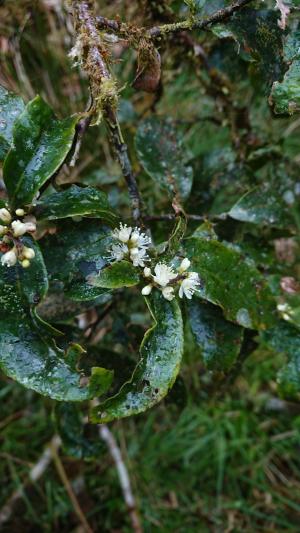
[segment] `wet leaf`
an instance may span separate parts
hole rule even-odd
[[[298,30],[287,37],[287,42],[285,48],[285,56],[288,63],[289,67],[282,81],[275,81],[273,85],[270,97],[270,102],[274,107],[275,113],[280,114],[290,115],[300,111],[300,31]]]
[[[4,87],[0,86],[0,162],[3,161],[12,143],[12,133],[14,124],[16,120],[20,114],[24,109],[24,103],[22,99],[18,96],[6,90]]]
[[[88,284],[94,286],[92,287],[97,287],[109,289],[115,289],[125,287],[131,287],[139,283],[140,279],[139,274],[137,268],[133,266],[133,264],[127,261],[119,261],[121,262],[116,262],[105,268],[95,275],[89,276],[88,280]]]
[[[77,405],[63,402],[56,405],[55,410],[55,419],[57,430],[62,440],[62,446],[65,454],[80,459],[87,459],[98,458],[106,449],[104,443],[99,439],[99,435],[96,427],[90,425],[84,424],[82,413]]]
[[[194,298],[188,304],[188,313],[190,325],[198,346],[199,346],[205,365],[210,369],[222,371],[227,371],[235,362],[240,351],[243,338],[243,328],[225,320],[221,311],[213,306],[202,302]]]
[[[262,342],[270,348],[279,353],[285,354],[287,358],[287,364],[279,371],[278,380],[281,391],[288,396],[293,396],[300,392],[300,334],[293,326],[282,321],[275,327],[260,334]]]
[[[188,165],[181,135],[176,130],[173,121],[154,118],[149,118],[140,124],[136,136],[135,142],[138,155],[140,161],[145,170],[154,181],[163,189],[168,191],[171,197],[178,196],[178,200],[186,200],[190,194],[193,180],[193,171],[192,167]]]
[[[294,223],[290,207],[286,201],[284,195],[274,188],[269,186],[265,187],[258,187],[248,192],[233,206],[229,212],[229,214],[233,219],[260,225],[262,224],[274,226],[281,228],[285,228]]]
[[[118,218],[111,208],[108,201],[107,196],[104,192],[92,187],[80,187],[73,185],[64,191],[54,193],[44,197],[36,203],[35,212],[37,218],[52,220],[61,219],[74,216],[79,216],[90,215],[94,217],[98,217],[104,219],[107,223],[117,224]]]
[[[285,70],[283,58],[283,32],[278,26],[278,16],[274,10],[268,9],[255,10],[249,7],[245,7],[239,11],[224,25],[212,27],[212,29],[218,36],[227,38],[231,36],[243,47],[245,51],[250,53],[251,62],[256,66],[265,81],[267,86],[271,86],[274,81],[280,79]]]
[[[265,280],[256,268],[254,263],[241,254],[238,250],[231,246],[213,239],[208,240],[192,237],[187,240],[185,247],[187,255],[191,260],[193,269],[198,272],[202,283],[199,293],[201,297],[221,307],[226,318],[247,328],[254,329],[264,329],[274,322],[275,303]]]
[[[55,117],[52,110],[38,95],[34,100],[28,103],[25,109],[16,120],[13,130],[13,145],[4,162],[3,175],[12,207],[21,207],[32,202],[36,194],[42,185],[57,171],[64,161],[72,145],[75,133],[75,127],[78,120],[76,116],[60,120]]]
[[[176,300],[169,302],[163,298],[161,294],[156,291],[147,302],[154,321],[154,326],[146,333],[140,349],[140,360],[134,372],[131,380],[123,385],[118,394],[92,410],[91,415],[91,421],[95,423],[105,423],[115,419],[126,417],[143,412],[158,403],[168,392],[174,383],[180,367],[183,349],[183,327],[180,309]]]
[[[74,222],[67,220],[57,224],[57,232],[53,235],[49,235],[41,241],[42,248],[45,252],[44,255],[49,276],[52,282],[62,282],[68,284],[76,281],[86,283],[87,277],[98,272],[107,265],[107,259],[112,241],[110,228],[105,226],[98,220],[84,220],[80,222]]]

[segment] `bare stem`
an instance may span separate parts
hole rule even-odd
[[[236,0],[233,4],[217,11],[211,15],[205,18],[192,17],[189,19],[182,21],[155,26],[149,29],[140,27],[140,28],[123,23],[100,16],[96,17],[96,22],[99,29],[110,31],[120,36],[129,38],[132,32],[139,32],[141,36],[153,39],[158,39],[163,37],[170,33],[177,33],[186,30],[203,29],[210,25],[218,23],[229,18],[237,11],[254,0]]]
[[[142,204],[136,180],[132,170],[127,147],[124,141],[116,112],[118,95],[115,81],[112,77],[108,66],[107,59],[109,55],[98,31],[96,17],[94,13],[92,1],[88,0],[72,0],[75,27],[79,41],[83,49],[83,54],[81,58],[82,65],[90,80],[91,94],[93,102],[92,110],[102,114],[108,128],[112,147],[120,164],[128,189],[132,205],[132,216],[135,221],[141,222],[141,208]]]
[[[186,30],[203,29],[212,24],[218,23],[232,16],[233,14],[244,6],[250,3],[253,0],[238,0],[229,6],[223,9],[217,11],[207,18],[201,19],[194,17],[190,19],[182,21],[175,23],[158,26],[151,28],[148,32],[149,36],[153,38],[159,38],[169,33],[174,33]]]

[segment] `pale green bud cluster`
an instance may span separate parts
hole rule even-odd
[[[27,233],[31,234],[36,231],[36,221],[35,217],[26,214],[25,210],[21,208],[16,209],[13,214],[7,207],[0,209],[0,250],[3,254],[1,258],[1,265],[9,267],[13,266],[19,263],[24,268],[28,268],[32,259],[35,257],[35,251],[31,248],[24,245],[20,239],[23,236]]]

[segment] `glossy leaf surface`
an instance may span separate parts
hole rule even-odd
[[[41,199],[36,205],[35,212],[38,219],[45,219],[52,220],[61,219],[74,216],[80,216],[89,215],[101,218],[110,223],[117,223],[118,218],[114,213],[111,208],[108,201],[107,196],[104,192],[92,187],[80,187],[74,185],[63,191],[54,193]]]
[[[146,171],[157,184],[169,192],[171,196],[177,196],[183,200],[187,199],[191,191],[193,179],[193,172],[192,167],[188,165],[182,144],[183,144],[182,138],[176,130],[172,121],[153,118],[146,120],[139,126],[136,137],[136,146],[139,159],[142,165]]]
[[[188,312],[190,325],[195,338],[196,342],[199,347],[205,364],[209,369],[227,371],[235,361],[240,351],[243,338],[243,328],[225,320],[221,311],[210,304],[205,304],[195,298],[188,303]]]
[[[154,326],[146,333],[140,349],[140,360],[134,372],[131,380],[123,385],[118,394],[92,410],[91,415],[91,422],[105,423],[118,418],[126,417],[143,412],[158,403],[168,392],[174,383],[180,367],[183,349],[183,327],[180,309],[176,300],[169,302],[157,292],[149,298],[148,305],[154,320]]]
[[[252,262],[232,247],[213,239],[207,240],[192,237],[186,241],[185,247],[187,254],[192,260],[193,270],[197,271],[202,282],[202,286],[199,292],[202,298],[220,306],[223,310],[226,318],[247,328],[254,329],[264,329],[274,321],[275,307],[271,293],[264,279]]]
[[[32,202],[36,194],[43,184],[57,171],[64,161],[72,145],[75,133],[75,127],[78,121],[78,117],[70,117],[60,121],[55,117],[51,108],[38,96],[27,104],[25,109],[19,116],[14,125],[13,132],[13,146],[5,160],[3,174],[9,197],[10,202],[13,207],[21,207]]]

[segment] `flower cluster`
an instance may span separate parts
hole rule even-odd
[[[175,287],[179,285],[179,297],[182,298],[185,296],[190,300],[200,284],[200,280],[198,274],[195,272],[187,272],[191,264],[189,259],[185,257],[176,271],[172,267],[162,263],[157,264],[154,269],[154,276],[151,272],[151,269],[146,267],[144,270],[144,277],[151,279],[151,283],[145,286],[142,291],[143,296],[149,295],[154,287],[160,289],[165,299],[171,301],[175,296]]]
[[[24,245],[20,240],[20,238],[27,233],[32,233],[36,231],[36,221],[35,217],[26,214],[23,209],[16,209],[14,215],[6,208],[0,208],[0,250],[3,254],[1,258],[1,264],[8,267],[14,266],[18,262],[25,268],[30,267],[30,261],[35,257],[35,253],[33,249]]]
[[[113,237],[118,243],[112,245],[111,251],[110,260],[120,261],[124,259],[130,260],[135,267],[144,267],[145,263],[148,259],[147,250],[152,240],[146,235],[137,227],[133,228],[121,223],[119,228],[114,230]]]

